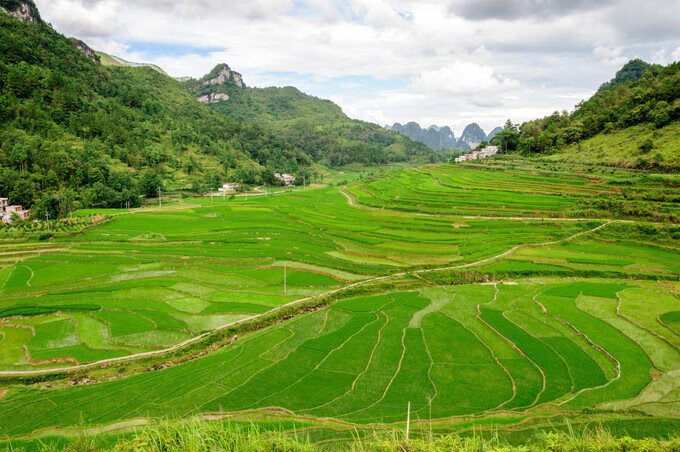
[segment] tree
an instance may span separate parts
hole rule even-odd
[[[499,132],[493,137],[492,142],[499,146],[502,152],[506,153],[517,151],[520,140],[520,134],[516,126],[509,120],[507,120],[503,130]]]
[[[34,184],[29,181],[25,179],[19,179],[15,185],[13,189],[9,194],[9,203],[13,205],[20,205],[25,208],[29,208],[33,205],[34,201],[34,193],[36,192]]]
[[[31,217],[35,219],[45,220],[49,217],[51,219],[55,219],[59,218],[59,201],[58,196],[54,193],[45,193],[37,203],[36,203],[31,210]]]
[[[24,143],[17,143],[14,147],[12,151],[11,156],[12,160],[17,164],[22,174],[25,172],[25,168],[30,156],[31,151],[29,147]]]
[[[206,194],[206,187],[202,180],[199,178],[195,178],[192,182],[192,187],[193,191],[197,193],[199,196],[204,194],[205,192]]]
[[[151,169],[147,169],[143,174],[139,182],[139,188],[140,194],[149,197],[157,197],[159,187],[161,187],[162,183],[161,178],[155,170]]]

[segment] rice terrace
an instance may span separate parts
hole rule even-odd
[[[680,1],[325,0],[221,2],[98,0],[0,0],[0,452],[314,452],[475,452],[680,451]]]
[[[680,386],[680,256],[674,246],[680,228],[662,220],[677,218],[677,204],[664,202],[662,194],[679,181],[675,175],[651,178],[624,171],[566,176],[567,167],[537,168],[524,161],[499,160],[489,165],[443,165],[381,173],[345,186],[288,191],[266,196],[185,200],[186,205],[122,214],[79,235],[57,238],[48,244],[4,245],[2,250],[1,365],[5,388],[0,405],[0,434],[23,442],[97,426],[114,430],[161,419],[186,419],[197,416],[262,419],[273,425],[276,419],[320,445],[331,445],[383,422],[386,429],[402,429],[409,403],[413,434],[495,430],[515,436],[533,427],[600,422],[622,431],[643,423],[647,428],[674,429]],[[646,199],[642,209],[598,210],[597,198],[628,187],[632,178],[636,181],[627,202]]]

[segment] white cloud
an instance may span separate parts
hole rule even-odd
[[[670,63],[680,61],[680,47],[678,47],[674,50],[668,53],[665,48],[660,50],[654,54],[652,58],[652,62],[658,64],[666,65]]]
[[[341,82],[340,84],[340,88],[343,89],[351,89],[360,88],[365,86],[366,85],[362,83],[350,82]]]
[[[606,46],[598,46],[593,50],[593,54],[597,57],[601,59],[606,64],[612,66],[621,66],[627,62],[628,58],[622,55],[623,47],[610,48]]]
[[[82,39],[93,47],[128,59],[158,64],[171,75],[200,77],[222,61],[242,73],[248,86],[293,85],[310,94],[324,98],[343,97],[337,101],[349,116],[381,123],[387,119],[401,122],[416,121],[425,126],[432,123],[452,126],[459,134],[466,123],[477,122],[487,131],[511,118],[515,123],[567,108],[596,90],[602,82],[609,80],[629,56],[666,63],[680,58],[677,35],[679,1],[657,0],[609,0],[601,1],[513,0],[506,3],[520,6],[508,12],[504,0],[479,0],[490,8],[473,10],[479,2],[471,0],[257,0],[226,2],[222,0],[35,0],[44,18],[59,31]],[[476,17],[448,10],[451,4],[467,5]],[[153,49],[183,48],[177,53]],[[366,86],[354,86],[359,76]]]
[[[98,37],[89,39],[87,43],[91,48],[101,51],[110,55],[118,56],[127,60],[128,54],[129,45],[115,40],[107,39]]]
[[[109,36],[119,30],[120,26],[119,17],[119,3],[114,0],[106,0],[95,2],[84,0],[55,0],[47,2],[39,2],[41,13],[57,26],[59,31],[77,36],[98,37]]]
[[[445,67],[430,71],[425,71],[414,78],[411,87],[416,91],[433,94],[456,95],[475,95],[490,94],[518,87],[520,82],[496,74],[491,67],[475,64],[477,63],[456,60]]]
[[[393,122],[390,117],[387,116],[383,111],[378,109],[379,110],[366,110],[365,113],[364,118],[366,121],[373,122],[382,126],[387,125],[393,125]]]

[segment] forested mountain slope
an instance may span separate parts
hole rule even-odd
[[[507,143],[508,150],[532,155],[541,154],[550,159],[583,163],[599,164],[665,171],[677,171],[680,167],[680,63],[674,63],[664,67],[657,65],[649,66],[635,81],[625,81],[627,76],[619,75],[589,99],[578,104],[573,114],[556,112],[549,116],[524,123],[519,127],[508,124],[493,140],[504,149]],[[634,68],[639,68],[639,64],[634,62]]]
[[[274,171],[293,172],[310,162],[308,156],[290,144],[258,126],[247,125],[215,112],[195,100],[181,83],[150,68],[104,67],[76,47],[76,42],[59,34],[38,18],[34,23],[24,22],[0,11],[0,90],[0,197],[9,197],[11,203],[30,207],[43,196],[78,206],[117,206],[124,202],[139,203],[139,195],[153,195],[165,178],[165,189],[188,185],[207,176],[218,181],[228,178],[251,183],[260,183],[272,177]]]
[[[240,74],[233,72],[226,64],[217,66],[208,74],[199,80],[189,80],[184,83],[199,99],[208,104],[215,110],[241,122],[258,124],[280,135],[304,151],[314,160],[337,166],[356,162],[366,164],[381,164],[404,161],[434,162],[443,160],[442,155],[423,145],[395,132],[388,131],[375,124],[351,119],[344,114],[339,106],[330,101],[317,98],[306,94],[293,87],[250,88],[244,84]]]

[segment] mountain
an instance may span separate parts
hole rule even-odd
[[[457,146],[460,150],[468,151],[477,147],[481,142],[486,140],[487,138],[485,133],[477,123],[473,123],[466,126],[461,136],[458,141]]]
[[[0,0],[0,10],[23,22],[35,24],[42,22],[38,9],[32,0]]]
[[[680,76],[680,63],[674,63],[667,66],[651,65],[636,80],[622,81],[626,76],[620,76],[618,82],[610,83],[608,88],[597,92],[589,99],[578,104],[572,114],[556,112],[549,116],[524,123],[518,132],[519,140],[511,138],[512,130],[507,129],[502,132],[509,137],[511,144],[508,149],[532,155],[541,154],[547,159],[579,163],[585,163],[672,172],[680,170]],[[630,63],[616,74],[629,73]]]
[[[107,54],[96,50],[95,54],[97,58],[98,58],[102,65],[107,66],[116,66],[139,67],[149,67],[154,70],[164,75],[168,75],[164,70],[155,64],[131,62],[119,57]]]
[[[148,67],[102,66],[84,43],[64,37],[42,21],[33,2],[0,0],[0,6],[7,14],[0,12],[0,91],[0,197],[9,197],[11,203],[30,207],[35,204],[90,206],[119,206],[124,203],[139,204],[139,195],[153,196],[161,184],[165,192],[208,183],[212,184],[229,179],[254,184],[273,180],[273,172],[297,172],[311,163],[309,157],[295,146],[259,126],[245,124],[226,117],[201,104],[180,82]]]
[[[353,163],[360,163],[369,165],[403,161],[420,162],[434,162],[444,160],[444,156],[396,132],[388,131],[375,124],[352,119],[346,116],[339,106],[330,101],[317,98],[306,94],[293,87],[283,87],[252,88],[246,86],[241,75],[224,64],[217,66],[208,74],[201,78],[184,81],[185,85],[197,99],[216,111],[244,123],[254,123],[277,134],[303,151],[313,160],[335,166]]]
[[[598,91],[604,91],[618,86],[627,82],[634,82],[640,79],[642,75],[651,65],[639,59],[634,59],[625,64],[615,75],[613,79],[601,85]]]
[[[416,122],[410,122],[405,125],[396,122],[393,126],[385,125],[385,129],[398,132],[412,139],[423,143],[429,147],[437,150],[452,149],[458,149],[464,151],[468,151],[475,148],[483,141],[489,141],[499,132],[504,129],[497,127],[487,136],[478,124],[473,123],[466,126],[460,138],[456,140],[453,132],[448,126],[438,127],[433,125],[426,129],[422,129]]]
[[[504,129],[501,127],[496,127],[487,135],[486,140],[486,141],[490,142],[496,135],[498,133],[502,131]]]
[[[410,122],[405,125],[396,123],[392,126],[385,126],[386,129],[398,132],[416,141],[423,143],[429,147],[436,150],[449,149],[456,147],[457,142],[453,133],[448,126],[443,127],[431,126],[426,129],[422,129],[416,122]]]

